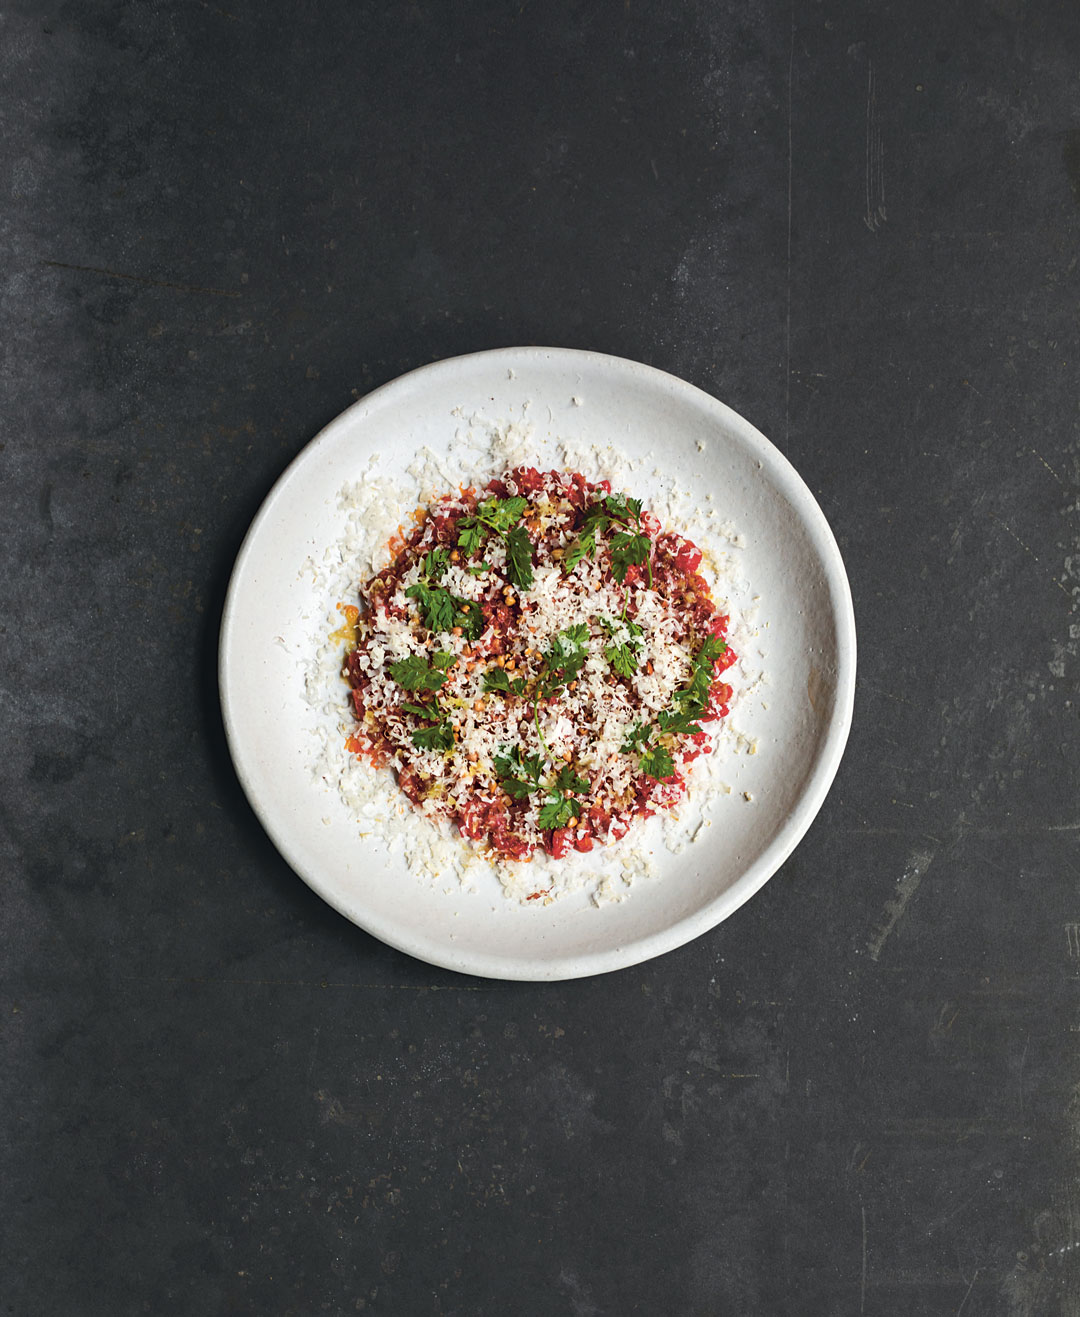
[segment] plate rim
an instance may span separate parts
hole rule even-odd
[[[762,888],[780,869],[812,826],[836,778],[853,721],[858,644],[850,584],[835,535],[812,491],[783,452],[748,420],[708,391],[660,368],[630,359],[593,350],[525,345],[487,349],[449,357],[414,368],[368,392],[324,425],[295,455],[271,486],[243,537],[230,574],[219,629],[217,673],[221,712],[232,765],[250,806],[282,858],[317,895],[356,926],[395,949],[437,967],[482,978],[538,982],[588,977],[634,966],[687,944],[724,921]],[[832,711],[801,793],[765,848],[728,888],[690,914],[623,946],[566,955],[539,963],[498,955],[456,952],[453,946],[406,933],[378,918],[363,921],[330,884],[308,869],[255,786],[229,699],[234,631],[245,570],[260,533],[301,468],[309,464],[342,427],[352,426],[387,394],[422,387],[426,379],[485,359],[493,369],[514,369],[530,358],[585,363],[642,376],[688,397],[727,422],[769,466],[771,476],[781,475],[784,495],[798,505],[810,539],[821,561],[836,626],[836,691]]]

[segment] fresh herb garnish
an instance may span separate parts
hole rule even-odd
[[[422,656],[412,655],[389,666],[394,680],[406,690],[436,692],[446,683],[448,671],[456,662],[454,654],[435,652],[430,666]],[[402,701],[401,711],[426,720],[433,720],[433,725],[414,730],[411,734],[412,743],[418,748],[450,751],[454,744],[454,736],[447,712],[441,707],[437,694],[426,705]]]
[[[663,710],[657,716],[657,726],[662,734],[682,735],[689,734],[697,734],[702,730],[697,720],[703,715],[699,712],[695,713],[681,710],[677,712]]]
[[[699,717],[707,708],[709,691],[714,673],[714,662],[726,652],[727,644],[720,637],[707,636],[691,663],[691,671],[685,688],[675,692],[673,698],[682,712]]]
[[[577,775],[567,764],[559,769],[554,778],[547,786],[548,797],[539,814],[538,825],[541,829],[555,829],[567,826],[571,819],[580,817],[581,806],[575,798],[576,793],[585,792],[590,788],[587,780]]]
[[[611,544],[612,571],[619,583],[624,583],[630,565],[649,563],[650,543],[648,536],[643,533],[620,532],[612,537]],[[650,563],[649,568],[650,587],[652,583]]]
[[[470,640],[478,639],[484,628],[483,612],[480,604],[455,595],[437,584],[449,565],[449,553],[445,547],[439,546],[424,555],[420,563],[422,579],[405,590],[406,596],[416,599],[425,626],[432,632],[452,631],[456,627],[461,627],[461,635]]]
[[[518,524],[528,505],[528,500],[520,495],[503,499],[495,497],[486,500],[478,505],[474,514],[459,520],[457,524],[458,548],[468,556],[478,551],[490,535],[495,534],[502,538],[506,547],[507,577],[518,589],[527,589],[533,583],[532,545],[525,527]]]
[[[562,828],[566,826],[571,817],[575,817],[576,803],[561,795],[554,795],[549,798],[539,811],[538,826],[543,830]]]
[[[515,745],[507,755],[495,756],[494,765],[502,790],[516,800],[524,800],[532,793],[541,789],[541,777],[544,766],[543,756],[523,756],[519,747]]]
[[[577,539],[568,552],[564,560],[567,570],[572,571],[587,557],[591,559],[595,556],[598,536],[613,526],[623,527],[613,537],[611,543],[612,571],[619,583],[624,583],[630,565],[646,564],[650,589],[653,583],[650,555],[652,543],[641,527],[642,504],[640,500],[629,498],[621,494],[607,496],[587,508]]]
[[[432,706],[417,705],[408,703],[403,703],[399,706],[403,712],[409,713],[422,718],[429,718],[432,714]]]
[[[617,675],[628,678],[632,676],[637,670],[638,660],[636,653],[626,644],[612,644],[605,647],[603,652],[605,657]]]
[[[425,579],[430,582],[437,582],[444,573],[449,564],[449,552],[444,546],[439,546],[424,555],[421,561],[421,570]]]
[[[494,668],[484,673],[483,688],[485,693],[496,692],[520,695],[524,693],[526,686],[526,680],[520,677],[512,679],[503,669]]]
[[[640,765],[642,772],[658,780],[664,779],[674,775],[675,769],[670,752],[660,744],[650,745],[648,750],[641,756]]]
[[[716,660],[726,652],[726,642],[718,637],[710,636],[705,639],[691,663],[691,670],[686,686],[673,694],[675,708],[660,711],[654,725],[643,723],[631,728],[620,748],[623,754],[640,753],[640,770],[653,778],[662,779],[671,776],[675,769],[670,751],[658,738],[701,734],[702,730],[699,721],[705,713]]]
[[[647,722],[637,725],[630,730],[620,748],[622,753],[631,754],[648,742],[652,734],[652,728]]]
[[[545,784],[543,780],[544,762],[542,755],[523,756],[517,746],[509,754],[495,757],[494,763],[501,789],[514,800],[522,801],[539,792],[546,792],[546,799],[539,811],[538,826],[545,831],[567,826],[570,820],[580,815],[581,806],[574,796],[589,789],[588,780],[577,775],[569,765],[563,765]]]
[[[611,643],[604,647],[604,656],[617,675],[629,678],[637,671],[639,664],[639,653],[643,628],[625,615],[616,621],[601,618],[601,624],[611,638],[624,627],[629,637],[627,641],[615,642],[613,638]]]
[[[454,655],[440,652],[432,655],[432,666],[420,655],[411,655],[390,665],[390,673],[394,680],[406,690],[439,690],[447,680],[446,673],[456,660]]]
[[[589,630],[587,624],[577,624],[558,633],[549,648],[542,657],[538,686],[538,695],[543,698],[548,698],[560,688],[575,679],[586,661]]]
[[[454,745],[454,737],[452,727],[447,719],[437,724],[414,731],[411,737],[413,744],[418,748],[436,750],[446,752],[452,750]]]
[[[447,590],[437,587],[433,588],[421,581],[405,589],[406,596],[416,599],[423,618],[424,625],[431,631],[436,632],[451,630],[454,624],[455,599]]]

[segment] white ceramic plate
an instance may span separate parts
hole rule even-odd
[[[420,959],[455,970],[493,978],[548,980],[590,975],[632,965],[682,945],[727,918],[770,878],[805,834],[833,782],[850,728],[855,676],[855,628],[849,587],[837,545],[819,506],[792,466],[759,432],[725,405],[685,382],[645,365],[590,352],[516,347],[450,359],[412,372],[358,401],[305,448],[276,483],[245,538],[230,583],[221,630],[219,680],[227,737],[239,779],[264,827],[288,863],[327,902],[374,936]],[[493,876],[490,891],[444,891],[357,836],[357,826],[339,800],[312,784],[310,718],[296,657],[329,601],[314,598],[301,566],[341,538],[345,517],[336,500],[342,486],[360,477],[372,453],[381,453],[380,473],[401,476],[421,444],[444,450],[457,425],[455,409],[520,420],[526,403],[528,416],[543,435],[591,443],[613,441],[632,457],[653,453],[662,470],[705,497],[747,538],[746,567],[766,621],[767,693],[732,714],[760,741],[760,753],[733,761],[731,806],[720,811],[708,838],[675,855],[659,851],[660,877],[638,882],[624,901],[596,908],[583,893],[550,904],[520,905],[504,898]],[[635,474],[633,493],[648,498],[651,479]]]

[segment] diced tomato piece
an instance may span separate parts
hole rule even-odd
[[[561,828],[550,831],[545,840],[545,848],[552,857],[556,859],[564,857],[570,845],[569,838],[570,830],[566,828]]]
[[[512,475],[520,493],[525,494],[534,492],[543,487],[544,479],[536,469],[531,467],[521,467],[514,470]]]
[[[593,848],[593,841],[592,837],[588,835],[584,835],[576,838],[574,842],[575,849],[579,852],[586,853],[590,852]]]
[[[690,575],[696,572],[700,564],[702,557],[701,551],[688,541],[684,541],[676,553],[675,560],[677,568],[685,575]]]

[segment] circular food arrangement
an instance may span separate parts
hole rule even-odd
[[[345,671],[356,722],[345,743],[348,752],[392,773],[415,809],[435,823],[448,823],[481,853],[502,864],[529,860],[539,851],[554,859],[619,840],[640,821],[675,808],[685,795],[695,760],[712,748],[709,727],[727,716],[733,692],[723,675],[737,659],[727,642],[728,617],[714,602],[695,543],[663,527],[641,501],[583,474],[519,465],[483,485],[447,492],[414,513],[414,527],[393,537],[390,562],[361,587],[358,603],[344,605]],[[527,899],[546,895],[541,885]]]

